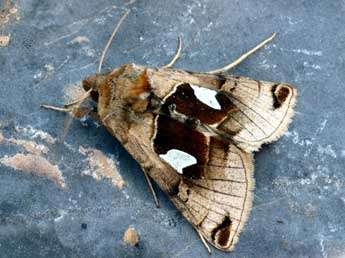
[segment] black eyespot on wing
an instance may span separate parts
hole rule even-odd
[[[273,105],[274,109],[280,108],[284,103],[290,94],[290,90],[287,86],[280,84],[276,84],[272,86]]]
[[[223,222],[217,227],[212,231],[211,237],[214,242],[218,245],[225,248],[229,245],[230,234],[231,232],[231,227],[232,223],[229,217],[230,216],[225,216]]]

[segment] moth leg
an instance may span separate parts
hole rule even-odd
[[[200,231],[197,229],[196,230],[201,240],[208,252],[210,254],[212,253],[210,248],[205,239],[202,235]]]
[[[143,170],[143,172],[147,181],[149,187],[151,191],[153,196],[154,202],[157,208],[159,208],[159,202],[155,191],[152,184],[151,180],[149,176],[145,170]]]
[[[180,56],[181,55],[182,47],[182,38],[179,34],[178,39],[179,44],[178,49],[175,55],[171,61],[166,65],[165,65],[161,68],[169,68],[173,66],[176,62]]]
[[[223,73],[233,68],[239,64],[252,54],[264,46],[268,43],[272,41],[276,35],[276,33],[273,33],[270,37],[263,41],[255,47],[244,54],[236,60],[233,62],[224,67],[212,71],[206,72],[212,74],[216,74]]]

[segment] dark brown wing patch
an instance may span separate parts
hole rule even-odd
[[[185,84],[178,85],[174,93],[169,96],[166,100],[164,106],[167,108],[169,105],[174,104],[176,105],[176,111],[185,115],[189,117],[199,119],[202,123],[209,124],[214,124],[223,120],[228,114],[231,110],[235,110],[236,107],[226,95],[221,92],[221,91],[217,93],[216,98],[221,108],[220,110],[215,109],[207,105],[202,102],[195,96],[193,88],[187,83],[183,83]]]
[[[226,117],[231,110],[235,110],[236,108],[224,92],[218,92],[215,97],[220,105],[221,109],[215,109],[207,105],[199,100],[194,93],[194,90],[190,84],[184,83],[177,86],[174,92],[169,96],[165,100],[161,107],[161,111],[156,120],[156,134],[153,143],[155,152],[159,155],[166,154],[171,150],[178,150],[193,156],[197,161],[197,163],[187,167],[183,168],[183,175],[192,178],[199,178],[203,177],[208,157],[209,150],[208,143],[208,138],[202,133],[196,131],[191,123],[186,123],[184,124],[169,117],[169,108],[173,105],[176,107],[177,112],[191,118],[191,121],[198,120],[202,123],[209,124],[220,122]]]
[[[273,105],[274,109],[280,108],[284,103],[290,94],[290,89],[287,87],[281,84],[277,84],[272,86],[273,101]]]
[[[170,150],[179,150],[189,154],[197,159],[197,164],[196,164],[183,168],[183,175],[193,178],[199,178],[203,176],[204,172],[204,167],[207,161],[208,151],[208,139],[201,133],[167,116],[163,115],[159,115],[156,122],[157,128],[156,127],[157,132],[153,142],[154,150],[158,155],[162,154],[166,154]]]
[[[229,246],[229,242],[231,230],[231,225],[232,223],[229,217],[230,216],[225,216],[223,222],[213,230],[211,236],[213,241],[215,241],[218,245],[223,247],[224,248],[228,247]]]

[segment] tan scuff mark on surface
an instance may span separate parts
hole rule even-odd
[[[6,0],[3,5],[2,9],[0,13],[0,25],[4,25],[8,23],[12,18],[15,18],[17,20],[21,19],[20,18],[18,12],[18,8],[17,1],[10,0]]]
[[[137,245],[139,242],[139,236],[135,229],[131,227],[127,229],[124,235],[123,241],[127,244],[133,247]]]
[[[115,163],[112,159],[108,158],[105,154],[100,151],[96,149],[90,148],[85,148],[80,145],[79,150],[82,154],[86,155],[89,163],[90,169],[82,172],[85,175],[89,175],[97,180],[101,180],[99,179],[104,178],[110,179],[113,185],[121,189],[125,186],[125,182],[121,176]]]
[[[62,173],[56,165],[52,165],[49,161],[42,157],[37,155],[27,154],[28,155],[22,154],[17,154],[11,157],[4,157],[0,159],[0,163],[6,166],[28,173],[37,174],[35,175],[43,176],[48,178],[54,182],[59,186],[65,190],[66,186]]]
[[[7,47],[9,45],[10,41],[10,35],[0,35],[0,47]]]
[[[24,140],[19,140],[12,138],[8,138],[7,141],[21,146],[28,152],[38,155],[45,154],[50,150],[45,146],[41,144],[38,144],[32,141]]]

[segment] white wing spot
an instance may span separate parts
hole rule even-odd
[[[220,110],[221,110],[221,107],[217,99],[216,98],[217,91],[201,87],[191,84],[192,89],[193,88],[195,96],[202,102],[207,105],[215,109]]]
[[[191,155],[187,153],[176,149],[171,149],[173,150],[169,150],[166,154],[162,155],[164,154],[159,155],[160,157],[161,158],[173,167],[177,172],[181,174],[183,173],[182,169],[189,166],[197,163],[197,162],[196,158]]]

